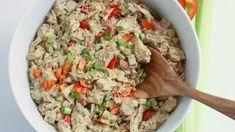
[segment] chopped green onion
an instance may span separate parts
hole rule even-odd
[[[148,99],[145,104],[146,107],[151,107],[157,104],[157,101],[154,99]]]
[[[124,28],[122,27],[124,26],[117,26],[116,29],[119,34]]]
[[[104,35],[104,40],[110,40],[111,38],[111,32],[106,32]]]
[[[98,70],[102,67],[101,66],[100,62],[96,61],[94,64],[94,68],[97,70]]]
[[[69,95],[69,97],[79,100],[80,100],[81,96],[80,98],[80,94],[74,92],[70,92]]]
[[[117,41],[120,46],[124,46],[128,43],[123,39],[118,39],[118,41]]]
[[[95,37],[94,43],[96,44],[98,44],[102,41],[100,39],[96,38]]]
[[[140,39],[143,40],[145,39],[145,34],[144,33],[140,33],[139,36]]]
[[[86,59],[90,61],[92,61],[93,60],[93,56],[89,54],[87,54]]]
[[[100,111],[99,107],[96,106],[93,110],[94,113],[99,113]]]
[[[132,42],[128,42],[127,45],[128,48],[131,49],[134,47],[134,46]]]
[[[67,115],[71,114],[72,110],[72,109],[67,107],[63,107],[62,113]]]
[[[54,44],[55,40],[55,38],[51,36],[47,38],[47,43],[50,44]]]
[[[74,58],[72,53],[70,51],[67,55],[67,60],[71,62],[72,62]]]
[[[107,106],[107,101],[103,101],[101,105],[100,104],[100,109],[105,109]]]
[[[89,54],[89,50],[86,48],[84,48],[81,52],[84,54]]]

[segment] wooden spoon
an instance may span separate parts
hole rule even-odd
[[[196,100],[222,113],[232,118],[233,119],[235,119],[235,101],[230,100],[215,96],[207,94],[197,90],[197,89],[193,88],[186,83],[178,76],[170,65],[167,61],[157,50],[150,47],[149,48],[152,54],[150,63],[143,66],[148,76],[144,82],[138,86],[135,96],[135,97],[142,98],[148,98],[164,96],[186,96]]]

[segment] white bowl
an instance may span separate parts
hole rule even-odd
[[[37,30],[42,23],[47,14],[52,7],[54,0],[35,0],[30,9],[26,13],[22,19],[14,35],[11,45],[9,55],[9,73],[11,85],[12,90],[17,103],[21,111],[30,124],[31,124],[36,131],[51,132],[56,130],[53,127],[44,121],[42,117],[38,111],[36,106],[30,95],[29,89],[29,85],[27,73],[28,64],[26,58],[30,42],[33,40]],[[187,81],[192,87],[197,87],[199,74],[200,62],[200,56],[199,43],[195,32],[191,23],[186,14],[176,0],[144,0],[144,2],[163,16],[167,18],[171,22],[175,28],[181,40],[182,47],[186,54],[186,71]],[[157,130],[160,132],[174,131],[178,127],[185,117],[191,103],[190,99],[185,97],[181,97],[178,106],[170,116],[169,119]]]

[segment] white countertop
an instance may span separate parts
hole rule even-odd
[[[232,11],[235,4],[235,0],[215,0],[215,4],[213,20],[212,33],[212,42],[210,52],[209,72],[208,87],[205,91],[221,96],[230,98],[235,100],[235,89],[234,85],[235,79],[233,75],[235,75],[235,58],[234,60],[235,52],[234,53],[235,47],[234,39],[235,31],[235,26],[230,26],[235,24],[235,17]],[[35,131],[28,123],[20,112],[11,92],[8,79],[7,65],[9,45],[13,34],[17,24],[22,16],[33,0],[0,0],[0,14],[1,18],[0,25],[0,55],[2,59],[0,66],[0,102],[1,106],[0,113],[1,120],[0,121],[0,130],[6,130],[9,132],[21,131],[28,132]],[[211,131],[218,132],[224,131],[231,132],[235,130],[235,122],[232,120],[212,110],[207,107],[203,107],[203,121],[202,130],[205,132]]]

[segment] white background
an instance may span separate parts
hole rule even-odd
[[[209,61],[209,65],[208,88],[205,89],[206,92],[225,97],[235,100],[235,76],[235,32],[235,19],[234,10],[235,0],[215,0],[214,4],[212,32],[212,41],[209,54],[210,56]],[[0,131],[5,130],[3,131],[14,132],[16,131],[21,132],[29,132],[34,131],[33,129],[24,118],[20,112],[15,102],[9,86],[7,70],[7,66],[8,52],[11,39],[17,24],[22,16],[33,0],[0,0],[0,55],[1,59],[0,66]],[[235,121],[232,120],[212,110],[207,107],[203,106],[203,117],[201,123],[203,132],[207,132],[211,131],[216,132],[235,132]]]

